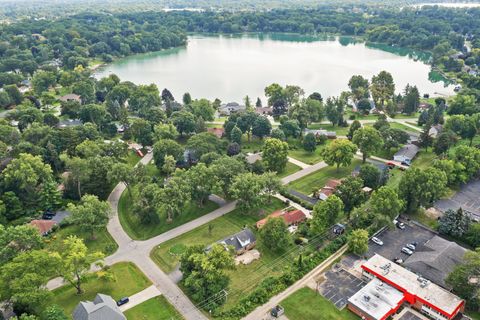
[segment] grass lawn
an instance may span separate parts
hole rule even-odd
[[[169,302],[162,296],[157,296],[146,301],[128,310],[124,314],[128,320],[161,320],[180,319],[184,319]]]
[[[156,247],[151,253],[151,257],[162,270],[168,273],[172,272],[179,261],[178,256],[184,251],[187,246],[196,245],[208,245],[225,237],[240,231],[246,225],[253,226],[258,220],[274,211],[285,207],[284,203],[274,197],[271,204],[264,207],[261,214],[256,215],[252,214],[244,214],[238,208],[231,212],[208,223],[168,241]],[[211,225],[211,232],[209,232],[209,225]]]
[[[394,148],[387,150],[383,148],[373,155],[387,160],[393,159],[394,154],[401,148],[399,146],[398,148]]]
[[[422,169],[426,169],[430,167],[432,167],[433,161],[433,160],[437,158],[436,154],[434,153],[433,152],[431,147],[428,152],[423,149],[421,149],[413,161],[412,166],[415,167]]]
[[[136,153],[135,151],[131,150],[129,150],[126,158],[126,162],[129,166],[133,167],[137,164],[140,159],[140,158]]]
[[[397,114],[392,118],[395,119],[418,119],[418,118],[420,114],[419,112],[415,112],[417,113],[407,114]]]
[[[355,117],[354,121],[355,120],[377,120],[379,115],[373,114],[364,115],[358,112],[354,112],[350,110],[347,110],[345,114],[346,119],[349,119],[350,121],[350,116],[354,115]]]
[[[278,177],[281,178],[285,177],[294,173],[301,170],[302,169],[298,166],[288,161],[286,167],[284,171],[277,174]]]
[[[418,125],[418,123],[416,122],[410,121],[405,122],[408,123],[408,124],[416,127],[420,129],[423,129],[423,127]]]
[[[438,220],[430,217],[425,214],[424,209],[418,209],[416,213],[408,215],[413,219],[434,230],[437,230],[439,224]]]
[[[252,136],[249,143],[246,135],[243,135],[242,139],[241,148],[242,152],[252,152],[254,153],[262,151],[264,142],[264,139],[260,139]]]
[[[140,221],[133,211],[133,204],[127,190],[120,197],[118,208],[120,221],[123,228],[132,239],[141,240],[145,240],[165,232],[206,214],[218,208],[218,206],[215,202],[208,201],[203,208],[201,208],[194,204],[186,204],[185,208],[182,211],[181,215],[175,217],[171,223],[166,223],[166,213],[161,214],[159,223],[145,225]]]
[[[417,133],[421,131],[417,130],[416,130],[405,125],[401,123],[394,122],[390,122],[390,127],[393,129],[399,129],[408,132],[410,132]]]
[[[325,124],[315,123],[308,126],[309,129],[321,129],[329,131],[333,131],[337,133],[337,135],[341,136],[345,136],[348,134],[349,128],[349,127],[334,126],[330,124]]]
[[[288,155],[293,158],[297,160],[301,161],[307,164],[311,164],[312,165],[319,162],[323,160],[321,154],[321,152],[325,146],[329,144],[333,140],[327,140],[325,144],[321,145],[317,145],[316,151],[312,152],[305,151],[301,142],[297,139],[288,139],[289,146],[289,150]]]
[[[57,304],[63,308],[66,314],[70,315],[76,306],[81,301],[89,300],[92,301],[97,293],[103,293],[111,296],[116,300],[122,297],[134,294],[148,287],[151,283],[145,276],[133,263],[127,262],[121,262],[111,266],[110,269],[112,276],[112,280],[99,279],[94,275],[89,276],[83,285],[83,294],[79,295],[76,294],[76,289],[70,285],[66,285],[52,291],[54,296],[52,303]]]
[[[337,171],[336,167],[327,166],[327,167],[312,173],[298,180],[292,182],[287,186],[293,189],[303,193],[307,195],[311,194],[319,189],[324,186],[326,182],[330,179],[338,179],[346,177],[353,171],[356,166],[361,164],[361,160],[354,159],[350,165],[346,167],[342,167]]]
[[[387,183],[387,186],[394,188],[397,188],[400,182],[400,181],[404,174],[404,172],[397,168],[393,168],[395,169],[390,170],[390,175],[389,179]]]
[[[80,230],[78,226],[71,225],[62,227],[54,232],[46,241],[49,242],[49,246],[54,250],[61,250],[62,242],[64,240],[69,236],[74,235],[78,237],[83,239],[90,252],[100,251],[108,255],[114,253],[118,247],[117,244],[108,232],[107,229],[101,231],[97,231],[95,239],[92,239],[90,234]]]
[[[291,320],[303,320],[307,319],[312,320],[321,320],[325,319],[334,320],[356,320],[360,318],[345,307],[341,312],[329,301],[309,288],[305,287],[305,288],[300,289],[281,302],[280,305],[284,307],[286,316]]]
[[[468,311],[470,312],[466,312],[466,315],[470,317],[475,320],[480,320],[480,312],[472,311]]]

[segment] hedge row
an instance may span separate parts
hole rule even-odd
[[[289,193],[288,191],[283,190],[279,193],[283,196],[309,210],[313,210],[314,205],[311,204],[311,203],[304,200],[296,196]]]

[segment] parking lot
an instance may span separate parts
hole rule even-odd
[[[340,310],[346,306],[348,299],[352,296],[366,284],[361,280],[341,268],[333,268],[325,273],[326,280],[320,284],[319,290],[321,295],[327,299],[333,304]]]
[[[471,214],[473,219],[480,221],[480,181],[474,181],[465,185],[453,196],[449,199],[444,199],[440,200],[435,203],[435,207],[441,211],[444,212],[449,209],[456,210],[461,207],[463,209],[467,211]]]
[[[379,254],[388,259],[393,260],[397,258],[403,259],[405,261],[409,256],[406,254],[401,252],[401,250],[407,243],[418,242],[417,248],[420,249],[423,244],[435,236],[435,233],[429,230],[408,221],[402,220],[405,224],[405,229],[402,230],[396,227],[392,230],[387,229],[375,236],[384,242],[382,246],[378,245],[371,241],[369,243],[369,249],[366,255],[368,258],[372,257],[375,253]]]

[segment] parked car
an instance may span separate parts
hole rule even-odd
[[[271,309],[271,315],[276,318],[277,318],[283,315],[284,313],[284,308],[282,306],[279,305],[275,306],[275,307]]]
[[[402,222],[397,222],[396,225],[396,227],[402,230],[405,229],[405,224]]]
[[[129,298],[128,297],[124,297],[120,299],[116,302],[118,307],[119,306],[120,306],[125,304],[129,302]]]
[[[396,257],[395,257],[393,261],[398,264],[401,264],[405,261],[403,259]]]
[[[374,237],[372,237],[371,240],[376,244],[380,246],[383,246],[384,242],[383,244],[383,241],[378,238]]]
[[[415,251],[416,247],[416,246],[412,244],[408,244],[404,247],[406,247],[412,251]]]
[[[401,250],[401,252],[406,254],[408,255],[412,255],[413,253],[413,251],[406,247],[403,247]]]
[[[42,218],[42,219],[47,220],[52,220],[55,215],[55,213],[48,211],[47,211],[43,213]]]

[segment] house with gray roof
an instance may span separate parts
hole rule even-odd
[[[419,151],[419,147],[413,144],[407,144],[402,147],[396,154],[395,152],[394,158],[393,160],[401,163],[405,163],[409,165],[411,164],[414,158]]]
[[[246,110],[246,106],[244,105],[240,105],[239,103],[235,102],[229,102],[231,103],[223,104],[219,107],[218,111],[220,115],[228,116],[232,114],[233,113],[241,112]]]
[[[419,245],[415,253],[406,260],[403,265],[406,268],[416,273],[421,275],[436,284],[448,289],[452,289],[445,285],[445,280],[450,273],[452,272],[456,265],[462,263],[465,253],[468,251],[454,242],[444,239],[438,236],[434,236],[423,245]]]
[[[255,247],[256,243],[256,237],[250,229],[246,228],[241,231],[235,234],[225,238],[217,242],[218,243],[228,247],[233,247],[237,255],[239,255]]]
[[[126,318],[120,310],[113,298],[107,295],[102,294],[98,293],[95,298],[93,302],[87,301],[81,301],[74,310],[72,316],[74,320],[126,320]]]

